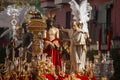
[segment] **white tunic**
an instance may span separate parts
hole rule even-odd
[[[84,48],[84,46],[86,43],[86,41],[84,40],[86,40],[83,32],[79,29],[73,33],[73,38],[72,36],[73,44],[73,50],[75,65],[75,69],[78,70],[86,68],[85,67],[85,66],[86,52]]]

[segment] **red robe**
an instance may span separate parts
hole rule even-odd
[[[45,74],[45,77],[49,80],[55,80],[55,79],[54,75],[50,74]]]
[[[58,79],[56,80],[65,80],[63,79],[68,78],[68,74],[63,75],[65,76],[59,75],[58,74]]]
[[[52,57],[52,62],[55,66],[59,65],[57,66],[61,66],[61,61],[59,51],[57,47],[53,48],[49,47],[51,46],[46,46],[48,47],[44,50],[44,53],[47,53],[47,57]],[[55,42],[53,41],[58,41],[59,45],[60,43],[60,39],[59,38],[55,38],[55,39],[51,41],[47,38],[42,39],[45,41]]]
[[[88,80],[88,76],[86,75],[81,75],[77,74],[76,77],[82,80]]]

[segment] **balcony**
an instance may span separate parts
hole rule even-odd
[[[65,4],[71,1],[72,0],[55,0],[55,4]]]
[[[41,7],[46,8],[54,8],[55,7],[54,0],[40,0],[41,3]]]

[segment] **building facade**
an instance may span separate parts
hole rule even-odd
[[[99,33],[100,29],[102,29],[101,38],[102,44],[107,44],[108,31],[110,31],[111,40],[112,39],[119,38],[120,36],[120,26],[119,28],[120,22],[119,14],[120,12],[120,4],[119,6],[120,0],[88,0],[90,3],[93,9],[92,8],[91,20],[89,22],[89,29],[90,37],[92,38],[93,42],[93,44],[96,44],[96,41],[100,40],[99,39]],[[40,0],[41,6],[42,7],[43,7],[46,14],[46,15],[54,13],[55,14],[55,18],[58,23],[62,26],[66,28],[70,28],[70,23],[72,19],[71,11],[70,7],[71,6],[67,3],[72,0]],[[79,0],[75,0],[78,2],[79,4]]]

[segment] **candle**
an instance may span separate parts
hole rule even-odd
[[[66,63],[64,63],[64,68],[63,66],[64,73],[66,70]]]

